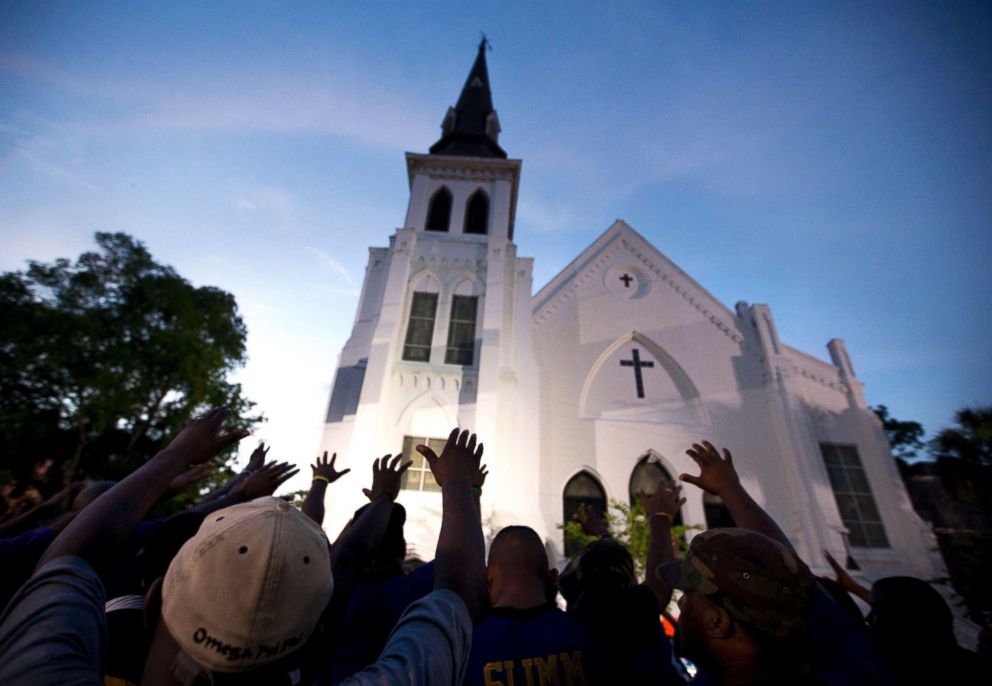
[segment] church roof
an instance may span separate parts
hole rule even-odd
[[[485,55],[489,42],[483,38],[479,46],[477,55],[455,106],[448,109],[441,126],[443,135],[429,150],[430,154],[458,156],[507,158],[507,153],[497,144],[500,126],[493,104]]]

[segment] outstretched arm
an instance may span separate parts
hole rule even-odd
[[[203,463],[249,434],[246,429],[237,429],[227,433],[219,433],[229,411],[225,409],[215,409],[196,419],[186,426],[166,448],[141,467],[98,498],[75,518],[56,539],[39,561],[39,567],[60,556],[77,556],[82,558],[98,571],[105,567],[131,531],[161,498],[172,481],[192,465]]]
[[[461,597],[473,618],[478,616],[485,593],[484,537],[472,487],[479,475],[483,444],[477,444],[476,435],[456,428],[450,434],[440,456],[427,446],[419,444],[416,449],[425,457],[442,492],[442,519],[435,559],[435,589],[450,589]]]
[[[339,471],[335,470],[336,452],[328,462],[327,451],[324,451],[322,458],[318,457],[316,462],[311,467],[313,473],[311,487],[301,508],[302,512],[318,524],[322,524],[326,509],[324,504],[327,486],[349,472],[350,468]]]
[[[824,554],[826,559],[834,571],[836,582],[846,591],[858,597],[866,603],[870,605],[870,589],[860,584],[856,581],[850,575],[837,561],[828,551],[824,550]]]
[[[237,480],[233,487],[224,495],[199,503],[186,511],[205,515],[230,506],[250,501],[260,497],[272,495],[279,486],[297,474],[299,470],[294,467],[289,463],[277,463],[273,462],[252,472],[242,479]]]
[[[720,497],[734,521],[736,526],[763,534],[793,549],[791,542],[771,516],[746,492],[733,465],[731,452],[723,448],[723,458],[711,443],[704,441],[700,444],[695,444],[686,452],[700,467],[699,477],[681,473],[678,479],[692,484],[711,494]]]
[[[332,547],[331,564],[335,582],[335,597],[348,598],[375,549],[379,546],[388,525],[393,503],[399,494],[402,474],[412,465],[412,460],[401,464],[403,454],[388,455],[373,461],[373,478],[371,488],[362,490],[371,503],[341,534]]]
[[[12,537],[31,530],[37,527],[44,521],[52,518],[67,510],[73,498],[85,485],[86,481],[77,481],[66,486],[57,493],[23,513],[0,524],[0,538]]]
[[[265,459],[271,447],[266,448],[261,440],[259,444],[250,456],[248,463],[242,471],[231,479],[216,488],[205,495],[200,499],[200,505],[206,505],[212,501],[229,495],[230,492],[254,472],[262,468],[265,464]],[[224,502],[230,502],[229,498]],[[220,507],[214,507],[214,509],[220,509]]]
[[[650,531],[650,538],[647,553],[644,585],[653,592],[659,604],[659,608],[664,609],[670,601],[672,589],[663,584],[654,572],[658,566],[675,559],[672,537],[673,522],[685,500],[681,495],[682,487],[665,479],[657,485],[655,493],[649,496],[642,491],[637,494],[647,517]]]

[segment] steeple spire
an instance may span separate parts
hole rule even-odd
[[[429,150],[430,154],[460,156],[507,158],[507,153],[497,144],[500,127],[497,115],[493,106],[486,61],[486,50],[489,44],[484,35],[479,46],[477,55],[456,105],[449,108],[442,123],[442,136]]]

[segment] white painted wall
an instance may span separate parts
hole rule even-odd
[[[781,343],[768,305],[740,303],[730,311],[622,221],[618,221],[538,293],[532,297],[532,260],[517,257],[511,235],[520,161],[407,155],[411,194],[404,226],[391,237],[388,248],[372,248],[354,330],[341,354],[334,393],[358,399],[350,413],[338,413],[325,425],[321,449],[339,452],[339,465],[353,467],[356,481],[366,484],[373,458],[400,450],[403,435],[443,437],[456,425],[476,430],[485,443],[490,472],[483,496],[483,520],[489,532],[514,522],[532,525],[547,540],[550,552],[561,556],[562,492],[568,480],[583,469],[597,477],[610,499],[627,500],[631,471],[650,450],[671,475],[698,470],[684,450],[704,438],[731,449],[746,488],[777,520],[815,571],[826,572],[822,549],[845,557],[845,533],[820,454],[820,442],[855,444],[869,478],[892,548],[853,550],[866,579],[899,573],[934,579],[944,571],[926,527],[913,512],[882,431],[868,408],[842,340],[829,342],[830,363]],[[451,299],[455,292],[479,295],[476,363],[468,368],[443,363]],[[412,291],[427,289],[439,294],[431,363],[401,360]],[[404,491],[399,499],[408,509],[407,538],[419,556],[432,556],[440,519],[440,494]],[[480,187],[490,195],[490,232],[486,237],[461,233],[466,198]],[[335,535],[363,500],[356,484],[330,491],[326,529]],[[454,195],[449,233],[424,232],[429,197],[444,184]],[[705,526],[702,492],[686,485],[685,523]],[[633,367],[620,365],[635,350],[651,367],[642,368],[643,398],[637,398]]]

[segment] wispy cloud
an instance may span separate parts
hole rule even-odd
[[[318,248],[311,248],[311,252],[317,257],[318,261],[326,267],[339,274],[344,280],[348,286],[352,287],[348,292],[357,294],[354,288],[355,282],[348,269],[340,262],[322,249]]]
[[[203,74],[175,83],[165,79],[83,78],[64,68],[27,55],[0,55],[0,70],[74,95],[112,102],[122,114],[110,119],[90,121],[91,126],[113,132],[125,130],[186,131],[221,133],[292,133],[337,135],[354,138],[373,145],[404,149],[437,126],[437,112],[431,111],[415,100],[405,100],[398,84],[381,83],[356,74],[327,71],[288,76],[284,73]]]
[[[354,287],[342,287],[325,284],[319,284],[319,288],[322,292],[333,295],[339,295],[353,297],[357,297],[360,293],[359,289]]]
[[[0,122],[0,164],[16,158],[22,161],[33,171],[52,180],[68,183],[90,191],[95,191],[99,188],[87,175],[78,170],[81,165],[77,142],[66,128],[54,122],[38,118],[28,118],[24,121],[14,122],[8,121]]]
[[[554,232],[567,226],[570,218],[570,213],[564,206],[536,203],[532,201],[522,202],[518,205],[518,220],[529,228],[542,233]]]
[[[276,187],[262,187],[248,190],[234,195],[231,200],[238,209],[248,211],[272,211],[286,209],[294,204],[294,199],[287,191]]]

